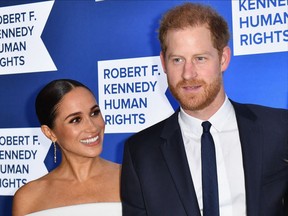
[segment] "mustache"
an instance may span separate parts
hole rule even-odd
[[[202,80],[198,79],[193,79],[195,80],[183,80],[177,83],[177,87],[193,86],[206,85],[206,82],[205,81],[201,79]]]

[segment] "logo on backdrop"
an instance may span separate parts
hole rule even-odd
[[[12,129],[0,129],[0,187],[1,195],[14,195],[17,189],[26,183],[42,176],[48,172],[45,166],[44,161],[48,151],[51,144],[51,141],[44,136],[40,128],[16,128]]]
[[[33,72],[53,71],[57,70],[41,38],[42,32],[54,3],[54,1],[47,1],[38,3],[18,5],[0,8],[0,71],[0,75]]]
[[[164,119],[173,113],[173,109],[165,95],[168,86],[167,85],[166,76],[163,71],[159,56],[149,57],[127,59],[100,61],[98,63],[98,91],[99,95],[98,100],[106,125],[105,133],[129,133],[136,132]]]
[[[232,0],[233,33],[234,55],[241,55],[265,53],[279,52],[288,51],[288,5],[288,1],[284,0],[275,1],[257,0]]]

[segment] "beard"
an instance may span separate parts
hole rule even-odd
[[[178,101],[183,109],[193,111],[198,111],[203,109],[209,106],[215,99],[219,93],[222,87],[222,75],[220,75],[215,78],[211,84],[207,84],[204,80],[189,80],[191,81],[184,80],[178,83],[177,84],[176,86],[172,86],[169,81],[168,79],[168,82],[169,88],[172,94]],[[200,86],[204,89],[200,92],[196,93],[183,93],[183,89],[182,88],[186,86]]]

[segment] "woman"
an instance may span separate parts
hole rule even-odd
[[[119,191],[120,165],[106,160],[100,157],[102,150],[105,124],[100,111],[99,107],[93,94],[87,87],[77,81],[66,79],[62,79],[53,81],[46,85],[37,96],[35,105],[37,115],[41,125],[42,132],[52,141],[54,145],[58,144],[62,153],[62,160],[59,166],[46,175],[21,187],[15,194],[13,202],[13,216],[21,216],[34,213],[30,215],[52,215],[59,210],[61,214],[76,215],[76,211],[81,211],[79,215],[102,215],[92,209],[100,202],[111,203],[108,210],[111,211],[111,204],[116,211],[117,215],[121,215],[121,208]]]

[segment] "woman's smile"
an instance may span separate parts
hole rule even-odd
[[[85,139],[81,139],[80,142],[84,144],[91,144],[95,142],[99,139],[99,136],[95,136],[95,137]]]

